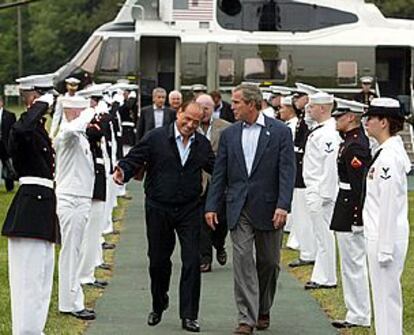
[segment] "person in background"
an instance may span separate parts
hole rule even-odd
[[[174,90],[169,93],[168,98],[170,108],[176,111],[178,110],[178,109],[181,105],[183,101],[181,92],[177,90]]]
[[[20,93],[27,109],[12,127],[9,136],[10,152],[19,180],[20,187],[15,195],[7,213],[1,235],[8,237],[8,246],[9,278],[11,301],[12,335],[31,334],[43,334],[47,318],[52,290],[54,265],[54,244],[60,242],[60,232],[58,220],[56,213],[56,197],[54,189],[54,167],[55,155],[49,135],[45,128],[46,116],[54,102],[54,97],[50,91],[53,87],[53,74],[48,75],[36,75],[17,79],[20,89]]]
[[[361,123],[361,117],[367,105],[352,101],[340,99],[336,99],[336,107],[332,115],[336,121],[336,127],[343,139],[340,145],[337,161],[339,184],[339,189],[331,222],[330,229],[336,232],[340,257],[343,295],[347,311],[345,319],[332,321],[332,325],[337,328],[369,327],[371,322],[371,313],[368,274],[363,227],[361,199],[363,180],[371,159],[369,142]]]
[[[9,150],[9,135],[11,128],[16,121],[16,117],[14,113],[11,112],[4,108],[4,101],[1,95],[0,97],[0,159],[2,167],[1,175],[5,182],[5,187],[7,192],[11,192],[14,188],[14,180],[16,177],[11,158]]]
[[[373,77],[369,76],[365,76],[360,78],[360,79],[362,86],[362,90],[354,96],[354,100],[362,103],[368,106],[369,106],[371,102],[373,99],[378,97],[376,93],[372,90],[372,85],[374,80]]]
[[[262,104],[262,113],[267,116],[274,119],[276,118],[275,114],[275,110],[271,104],[272,98],[273,98],[273,94],[270,92],[265,91],[263,92],[262,93],[263,97]]]
[[[203,84],[195,84],[191,86],[191,92],[193,96],[193,100],[195,100],[198,96],[198,95],[207,93],[207,86]]]
[[[230,104],[223,100],[220,91],[211,91],[209,94],[212,98],[214,102],[215,107],[214,105],[213,118],[216,118],[214,119],[220,118],[225,120],[231,123],[235,123],[235,117],[232,109]]]
[[[378,141],[379,145],[368,168],[368,172],[366,177],[365,198],[363,205],[363,211],[364,233],[368,258],[369,275],[371,284],[375,319],[375,334],[380,335],[403,335],[403,303],[401,287],[401,278],[407,253],[409,237],[407,175],[411,169],[411,162],[406,152],[401,137],[396,134],[403,129],[404,117],[399,102],[390,98],[375,98],[364,115],[367,119],[365,123],[367,133]]]

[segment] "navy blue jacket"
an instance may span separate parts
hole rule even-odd
[[[295,161],[294,148],[290,129],[281,122],[265,116],[265,124],[259,136],[258,145],[250,176],[247,173],[242,146],[242,122],[238,122],[227,128],[222,133],[212,179],[207,198],[205,212],[217,212],[221,196],[227,190],[226,199],[227,221],[230,230],[235,229],[244,205],[249,211],[255,228],[259,230],[274,230],[272,219],[276,207],[290,211],[293,190],[295,182]]]

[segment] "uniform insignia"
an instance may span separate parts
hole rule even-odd
[[[374,178],[375,169],[373,166],[369,171],[367,178],[371,180]]]
[[[383,172],[384,173],[380,175],[381,178],[385,180],[387,180],[392,177],[388,174],[389,168],[382,168]]]
[[[332,142],[328,142],[324,144],[326,144],[326,148],[325,151],[326,153],[330,153],[334,151],[335,150],[331,148]]]
[[[362,168],[363,164],[355,155],[351,161],[351,166],[356,169]]]

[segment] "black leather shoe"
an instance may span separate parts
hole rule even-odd
[[[204,273],[211,272],[212,270],[212,268],[211,263],[203,263],[205,264],[201,264],[200,267],[200,272]]]
[[[162,313],[150,312],[148,316],[147,323],[150,326],[155,326],[161,322],[162,317]]]
[[[94,320],[96,319],[96,315],[94,311],[89,309],[82,309],[84,310],[73,312],[71,312],[70,315],[82,320]]]
[[[315,282],[311,281],[307,282],[304,287],[306,289],[304,290],[319,289],[336,289],[337,287],[337,285],[325,285],[319,284]]]
[[[316,263],[313,261],[306,261],[299,258],[300,259],[295,260],[288,264],[289,267],[293,268],[297,267],[310,265],[314,265]]]
[[[102,242],[102,247],[104,250],[108,250],[115,249],[116,247],[116,245],[111,243],[104,242],[103,244]]]
[[[219,264],[223,266],[226,264],[227,260],[227,253],[225,249],[224,248],[222,249],[217,251],[216,258]]]
[[[182,319],[182,328],[190,332],[200,332],[200,328],[199,324],[197,320],[187,319],[189,318],[186,318]]]
[[[111,265],[106,263],[103,263],[97,267],[100,269],[105,270],[110,270],[112,269]]]
[[[343,320],[335,320],[331,322],[332,326],[339,329],[348,328],[361,327],[365,328],[369,328],[371,326],[365,325],[360,325],[348,322],[349,321]]]
[[[95,282],[91,283],[87,283],[86,285],[95,287],[96,288],[105,289],[108,284],[108,282],[107,281],[103,281],[95,280]]]

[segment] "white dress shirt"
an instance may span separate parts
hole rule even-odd
[[[260,113],[255,123],[251,124],[243,123],[242,134],[242,147],[246,165],[246,167],[249,177],[251,172],[255,156],[259,138],[261,130],[265,126],[265,122],[264,115]]]
[[[154,118],[155,128],[158,128],[163,126],[164,108],[163,106],[160,110],[160,108],[156,107],[156,105],[153,105],[154,113]]]
[[[183,141],[183,137],[178,130],[176,122],[174,124],[174,131],[176,142],[180,157],[182,166],[184,166],[189,156],[191,149],[191,145],[193,142],[195,138],[195,134],[191,135],[186,145],[185,145]]]
[[[292,135],[293,142],[294,140],[295,142],[296,129],[298,121],[298,119],[296,116],[291,119],[285,122],[286,126],[288,126],[291,131]]]
[[[220,105],[214,110],[212,115],[213,119],[219,119],[220,117],[221,110],[223,106],[223,104],[224,103],[220,102]]]

